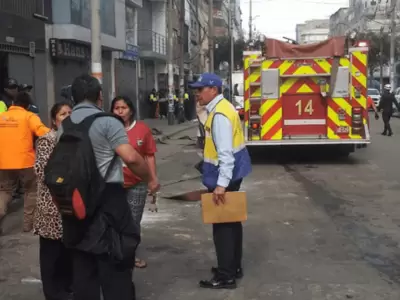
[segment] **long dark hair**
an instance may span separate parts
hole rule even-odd
[[[51,128],[55,130],[57,129],[55,123],[56,117],[59,112],[62,108],[62,107],[67,106],[71,108],[72,110],[72,107],[70,103],[66,101],[60,101],[62,102],[58,102],[53,105],[50,112],[51,126]]]
[[[125,102],[125,104],[129,107],[131,114],[129,121],[131,125],[134,122],[136,113],[136,109],[133,103],[129,97],[125,96],[118,96],[114,98],[111,103],[111,113],[113,113],[116,103],[121,100]]]

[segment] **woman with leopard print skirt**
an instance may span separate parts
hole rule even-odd
[[[71,267],[72,263],[70,252],[62,243],[62,226],[61,217],[56,206],[53,202],[49,191],[44,182],[44,170],[50,156],[56,144],[57,130],[63,120],[71,114],[72,109],[69,103],[63,102],[54,104],[51,110],[52,131],[38,139],[36,150],[35,172],[37,176],[37,205],[34,218],[34,233],[40,236],[40,268],[44,294],[46,300],[62,300],[71,299],[72,269]]]

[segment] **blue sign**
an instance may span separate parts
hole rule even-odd
[[[128,60],[135,61],[138,59],[139,53],[139,47],[134,45],[128,44],[126,46],[126,51],[124,51],[122,55],[122,59]]]

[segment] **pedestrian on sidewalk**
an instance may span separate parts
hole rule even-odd
[[[73,99],[77,104],[73,109],[70,117],[64,120],[58,131],[58,142],[46,167],[46,182],[53,193],[62,188],[66,191],[74,190],[73,195],[66,197],[62,197],[63,243],[73,250],[73,286],[74,300],[100,300],[102,291],[104,300],[135,300],[135,291],[132,279],[136,247],[140,241],[140,236],[129,207],[126,191],[123,187],[123,176],[122,161],[134,173],[141,177],[148,185],[149,190],[153,193],[157,192],[159,184],[151,179],[147,165],[142,157],[131,145],[122,122],[114,115],[105,116],[102,108],[102,88],[98,80],[90,75],[85,74],[74,79],[71,89]],[[80,169],[72,159],[78,160],[73,153],[63,151],[62,144],[66,150],[75,145],[73,140],[65,137],[77,136],[77,131],[82,137],[87,135],[91,143],[78,142],[76,152],[85,157],[86,168]],[[68,168],[77,170],[76,175],[65,172]],[[81,186],[68,186],[69,181]],[[90,210],[91,214],[85,217],[86,208]],[[84,207],[83,213],[78,207]],[[86,197],[87,194],[94,197]],[[76,202],[80,206],[75,207]],[[96,185],[94,190],[92,184]]]
[[[378,110],[381,111],[382,109],[382,119],[384,123],[384,129],[382,133],[382,135],[386,135],[390,136],[394,135],[390,124],[390,120],[393,114],[393,105],[395,105],[400,112],[400,106],[395,97],[391,91],[392,88],[390,84],[386,84],[384,87],[384,91],[378,106]]]
[[[22,92],[17,95],[9,109],[1,114],[0,123],[0,222],[0,235],[2,231],[2,223],[7,212],[8,205],[12,199],[14,190],[18,183],[21,182],[24,198],[24,212],[23,231],[28,232],[32,230],[33,226],[33,217],[36,204],[36,177],[33,169],[35,161],[34,136],[39,137],[44,135],[50,131],[41,121],[37,115],[27,110],[32,102],[28,93]]]
[[[202,167],[202,177],[203,183],[214,196],[215,205],[225,205],[225,192],[230,191],[239,191],[243,178],[251,173],[251,161],[247,150],[239,116],[235,108],[222,94],[222,81],[217,75],[210,73],[203,73],[196,82],[189,87],[195,89],[196,97],[200,105],[205,105],[208,116],[204,126],[205,130],[204,161]],[[242,225],[239,221],[234,223],[227,223],[213,224],[213,236],[217,256],[218,266],[211,269],[214,276],[211,280],[200,280],[200,287],[214,289],[227,289],[236,288],[236,279],[243,277],[242,266]]]
[[[38,139],[36,150],[35,172],[37,177],[37,206],[35,211],[34,224],[34,234],[39,235],[39,259],[43,292],[46,300],[62,300],[71,298],[72,284],[72,257],[71,250],[66,248],[62,241],[62,223],[61,216],[44,181],[44,169],[56,144],[57,130],[60,126],[62,121],[71,114],[72,108],[68,102],[59,102],[52,107],[50,115],[51,119],[51,131]]]
[[[143,122],[135,120],[136,110],[131,100],[127,97],[117,97],[113,99],[111,106],[111,112],[117,115],[123,119],[126,131],[131,144],[145,160],[149,168],[150,175],[154,180],[158,182],[156,170],[156,163],[155,154],[157,150],[155,140],[149,127]],[[141,178],[133,173],[124,165],[123,169],[124,173],[124,187],[127,189],[128,201],[132,211],[133,218],[139,229],[142,218],[147,197],[148,194],[147,185]],[[147,265],[145,261],[135,257],[135,268],[145,268]]]
[[[157,110],[159,97],[157,92],[155,88],[153,88],[149,96],[150,114],[150,118],[158,118],[158,114]]]

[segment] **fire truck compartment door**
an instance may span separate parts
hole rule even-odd
[[[294,95],[283,95],[282,99],[283,121],[283,138],[298,138],[302,137],[311,138],[322,138],[327,136],[327,124],[326,120],[327,114],[327,104],[320,94],[296,94]]]
[[[349,86],[350,78],[349,71],[348,67],[339,67],[337,73],[336,80],[334,88],[332,92],[332,98],[340,98],[349,97]]]
[[[279,97],[279,69],[269,69],[267,70],[263,70],[261,75],[261,94],[263,99],[278,99]]]

